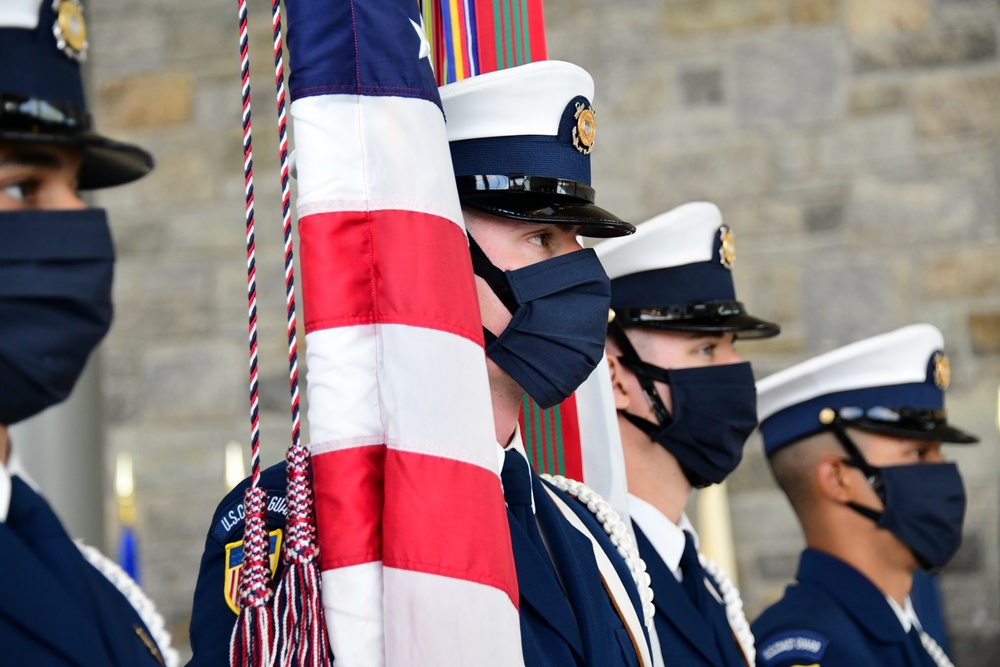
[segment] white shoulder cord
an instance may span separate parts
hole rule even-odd
[[[938,643],[928,634],[922,630],[918,630],[920,640],[923,646],[938,667],[954,667],[952,662],[945,653]]]
[[[750,666],[754,666],[756,653],[753,636],[744,612],[742,599],[737,588],[720,566],[710,559],[699,553],[699,560],[706,573],[713,578],[723,598],[727,619],[747,661]]]
[[[150,633],[165,662],[166,667],[179,667],[180,661],[179,654],[171,645],[171,637],[165,626],[164,618],[158,613],[152,600],[146,595],[135,581],[117,564],[105,556],[97,549],[78,540],[73,540],[85,559],[119,590],[135,610]]]
[[[610,540],[624,560],[637,586],[642,606],[644,621],[647,630],[652,631],[655,611],[653,604],[653,592],[649,585],[651,580],[646,570],[646,566],[623,520],[608,502],[595,491],[583,483],[560,475],[541,474],[541,478],[547,481],[560,490],[576,498],[588,508],[602,525]]]

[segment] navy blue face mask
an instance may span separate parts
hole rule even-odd
[[[875,522],[878,526],[891,532],[910,549],[923,569],[933,573],[944,567],[960,548],[966,505],[966,496],[961,476],[955,463],[918,464],[877,467],[869,464],[841,426],[834,426],[833,431],[850,455],[846,462],[862,471],[881,500],[884,508],[881,512],[855,503],[848,503],[852,509]]]
[[[749,362],[682,369],[666,369],[640,361],[629,343],[632,353],[621,356],[620,363],[637,375],[644,392],[658,419],[658,424],[622,411],[623,416],[674,455],[692,486],[699,488],[722,482],[740,463],[745,443],[757,425],[756,388]],[[667,411],[652,381],[664,382],[670,386],[673,414]]]
[[[76,211],[21,211],[0,213],[0,424],[8,425],[24,420],[65,399],[81,374],[89,355],[108,331],[112,318],[111,294],[114,254],[111,236],[104,210],[87,209]]]
[[[576,251],[511,271],[502,271],[491,262],[470,236],[470,247],[474,272],[486,281],[512,315],[511,321],[498,336],[484,328],[487,355],[520,385],[542,409],[547,409],[565,400],[588,378],[603,356],[610,302],[610,281],[594,251],[590,249]]]

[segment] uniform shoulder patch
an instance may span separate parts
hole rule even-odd
[[[242,535],[245,516],[245,512],[243,495],[241,493],[229,506],[217,514],[215,522],[212,527],[210,533],[213,539],[220,545],[224,545],[231,541],[237,535]],[[267,509],[269,525],[283,526],[288,509],[284,492],[268,489],[268,500]]]
[[[789,660],[801,660],[803,665],[818,665],[824,654],[829,643],[829,639],[817,633],[805,630],[792,630],[770,636],[758,645],[757,655],[767,667]]]
[[[239,614],[238,594],[240,575],[244,559],[243,540],[225,544],[225,570],[224,593],[227,604],[234,613]],[[269,532],[269,561],[271,577],[273,578],[277,568],[283,534],[281,528]]]

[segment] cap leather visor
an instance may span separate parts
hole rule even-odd
[[[581,226],[580,235],[601,238],[624,236],[635,232],[635,227],[600,207],[584,200],[564,196],[527,193],[485,192],[460,193],[461,203],[472,208],[501,217],[536,222],[577,225]]]
[[[79,146],[82,152],[82,161],[79,177],[79,189],[84,190],[96,189],[124,184],[137,180],[150,172],[154,165],[153,157],[148,152],[137,146],[116,141],[90,131],[72,133],[62,132],[26,132],[22,130],[0,130],[0,141],[43,143],[65,146]]]
[[[858,418],[845,421],[849,426],[873,433],[894,437],[959,444],[972,444],[980,442],[978,437],[946,423],[928,424],[926,426],[906,425],[866,418]]]
[[[763,339],[777,336],[781,330],[779,325],[744,313],[721,317],[703,318],[694,317],[690,318],[658,321],[652,320],[638,322],[634,321],[629,323],[637,326],[675,331],[720,333],[729,332],[734,332],[739,339]]]

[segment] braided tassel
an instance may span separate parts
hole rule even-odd
[[[286,455],[288,487],[286,494],[288,510],[283,560],[285,568],[275,594],[274,617],[278,634],[276,650],[280,665],[292,667],[326,667],[331,661],[320,591],[319,552],[314,521],[309,452],[300,442],[300,396],[298,381],[294,271],[294,258],[290,204],[288,145],[280,6],[280,0],[271,1],[280,167],[282,220],[284,247],[290,402],[292,422],[292,442]]]
[[[300,444],[289,447],[287,455],[288,488],[286,495],[288,510],[286,522],[286,538],[283,550],[284,570],[275,595],[275,615],[279,635],[279,664],[283,667],[325,667],[332,664],[322,603],[320,595],[319,546],[316,540],[316,529],[313,512],[313,494],[311,486],[310,457],[306,448]]]
[[[244,502],[245,510],[245,527],[243,547],[244,556],[241,574],[239,593],[241,609],[230,642],[230,663],[232,667],[269,667],[275,664],[275,631],[274,620],[269,604],[273,596],[269,558],[269,537],[266,524],[266,512],[267,496],[266,491],[258,487],[251,487],[246,490]]]

